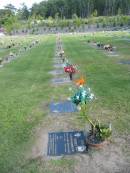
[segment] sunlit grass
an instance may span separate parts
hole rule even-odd
[[[65,51],[67,55],[73,62],[79,66],[82,75],[84,75],[87,79],[87,83],[94,93],[98,99],[94,103],[90,105],[90,114],[95,117],[97,116],[101,120],[109,122],[112,121],[113,125],[117,132],[130,132],[129,124],[130,118],[130,104],[129,100],[130,96],[130,82],[129,69],[129,65],[125,65],[119,64],[119,61],[126,58],[130,54],[130,50],[124,51],[120,49],[120,45],[126,46],[127,48],[128,44],[126,41],[116,40],[116,37],[106,37],[99,33],[92,36],[89,35],[85,36],[80,36],[74,37],[76,36],[63,37]],[[108,57],[103,50],[98,50],[95,48],[91,47],[91,45],[87,43],[87,40],[91,40],[100,41],[107,44],[110,43],[117,47],[117,53],[121,56],[117,57]]]

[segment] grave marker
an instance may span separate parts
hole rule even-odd
[[[54,71],[50,71],[49,74],[56,75],[60,75],[64,73],[63,70],[52,70]]]
[[[56,79],[52,79],[52,83],[55,84],[59,84],[70,83],[71,82],[69,78],[54,78]]]
[[[54,67],[57,68],[63,68],[63,64],[61,64],[57,63],[59,64],[54,64]]]
[[[50,133],[48,135],[48,150],[47,155],[52,156],[56,156],[69,155],[79,153],[84,153],[86,152],[88,147],[87,148],[85,140],[85,136],[83,132],[84,131],[77,131],[73,132],[60,132],[54,133],[56,132]]]
[[[123,60],[118,63],[123,64],[130,65],[130,60]]]
[[[65,102],[51,103],[50,104],[50,111],[53,113],[68,113],[77,112],[78,111],[76,105],[70,101],[63,101]],[[61,115],[63,114],[58,114]]]

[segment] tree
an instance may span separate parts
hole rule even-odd
[[[7,32],[8,33],[12,33],[10,32],[14,29],[18,29],[20,27],[20,23],[18,21],[17,17],[13,15],[9,17],[8,17],[5,22],[4,25],[5,29]]]
[[[97,15],[101,16],[105,15],[107,16],[114,15],[118,14],[118,9],[120,8],[122,12],[122,14],[128,14],[130,10],[130,0],[46,0],[48,1],[43,1],[40,3],[34,4],[31,10],[31,14],[32,16],[35,12],[36,15],[40,15],[39,14],[44,17],[47,18],[51,15],[54,19],[56,13],[58,13],[60,18],[72,18],[72,15],[75,14],[79,17],[84,18],[91,16],[93,13],[93,16],[97,16]]]
[[[19,19],[23,20],[27,20],[29,17],[30,13],[26,5],[24,3],[20,5],[22,5],[22,8],[19,9],[18,12]]]
[[[7,20],[11,17],[14,17],[15,16],[15,12],[14,12],[16,9],[13,5],[9,4],[7,6],[6,5],[4,9],[0,9],[0,25],[4,25]]]
[[[120,16],[122,13],[122,11],[119,7],[118,9],[118,15]]]
[[[96,8],[92,14],[93,17],[97,17],[98,14]]]
[[[5,7],[5,9],[9,10],[13,15],[16,11],[17,9],[18,8],[14,8],[16,7],[11,4],[7,4]]]

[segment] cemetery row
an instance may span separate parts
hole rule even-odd
[[[39,44],[39,40],[35,39],[31,39],[27,41],[23,41],[23,39],[21,44],[20,40],[10,39],[11,40],[6,39],[8,40],[2,40],[0,43],[0,50],[6,54],[7,55],[5,55],[1,57],[0,58],[0,67],[3,67],[5,64],[9,63],[19,57],[20,55],[28,50],[29,50],[35,46]]]
[[[55,156],[68,155],[76,153],[87,153],[89,146],[99,148],[106,144],[107,139],[111,136],[112,131],[111,128],[111,124],[107,125],[102,124],[98,121],[94,122],[91,118],[91,116],[86,115],[87,103],[92,101],[96,98],[89,87],[86,85],[86,81],[84,77],[82,75],[80,78],[76,78],[76,74],[79,73],[80,76],[79,66],[71,63],[65,55],[65,54],[60,36],[58,34],[57,38],[56,43],[56,52],[54,62],[54,66],[56,70],[50,73],[57,77],[52,80],[53,84],[60,87],[61,84],[66,86],[67,88],[66,84],[74,84],[69,90],[71,91],[72,97],[67,100],[60,102],[56,103],[54,102],[50,103],[50,111],[56,116],[61,116],[66,114],[64,113],[69,113],[78,112],[82,114],[82,115],[90,125],[91,129],[87,133],[84,131],[74,131],[60,132],[62,131],[56,132],[49,132],[48,137],[48,148],[47,155],[50,156]],[[62,73],[67,74],[68,78],[58,78],[57,75],[59,75],[64,74]]]
[[[92,32],[108,31],[123,31],[127,30],[126,31],[130,29],[130,27],[125,26],[123,27],[118,27],[120,26],[114,27],[103,27],[98,24],[99,25],[88,25],[74,26],[72,25],[64,27],[62,25],[61,27],[59,26],[55,27],[55,26],[46,27],[48,26],[35,26],[37,27],[33,26],[31,29],[23,28],[25,29],[13,30],[11,33],[11,35],[19,35],[36,34],[49,34],[66,33],[75,33],[73,32],[81,33],[90,32],[94,31]]]
[[[88,40],[87,43],[94,48],[96,48],[98,50],[103,50],[107,56],[112,57],[119,57],[120,56],[117,52],[117,47],[116,47],[111,44],[105,44],[101,42],[98,41],[98,42],[94,40]],[[130,64],[130,60],[126,60],[122,59],[117,63],[121,64],[125,64],[129,65]]]

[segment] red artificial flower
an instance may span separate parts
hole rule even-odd
[[[72,66],[66,66],[68,67],[64,67],[64,71],[67,73],[75,73],[76,71],[76,69]]]

